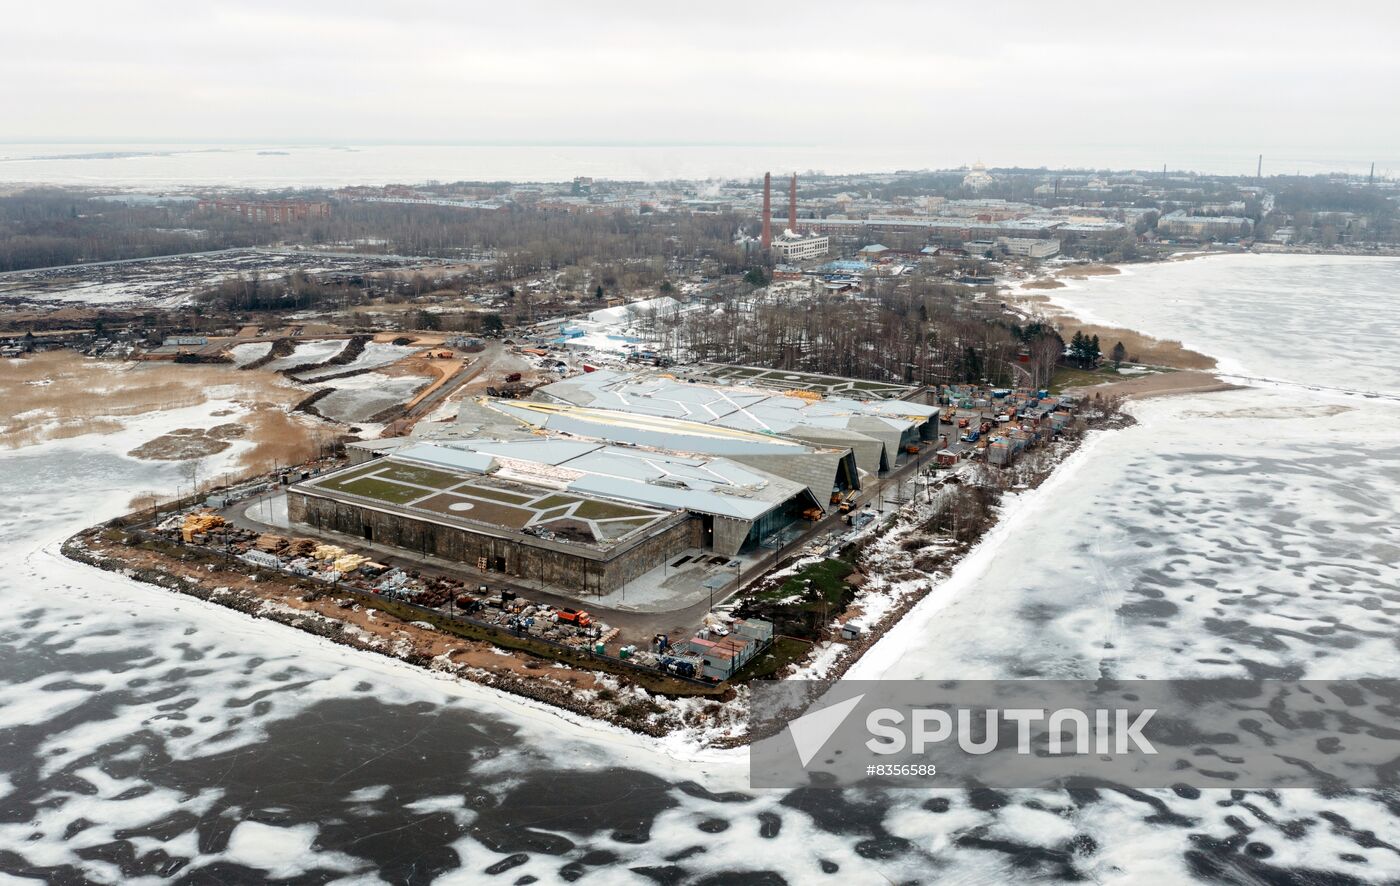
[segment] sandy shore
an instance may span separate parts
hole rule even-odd
[[[1095,396],[1114,397],[1122,396],[1131,399],[1139,399],[1176,394],[1201,393],[1236,389],[1240,386],[1221,381],[1212,372],[1196,370],[1183,370],[1145,375],[1099,385],[1067,388],[1066,392],[1082,397],[1091,397]]]
[[[1207,355],[1185,348],[1179,341],[1156,338],[1131,329],[1085,323],[1060,306],[1052,303],[1050,297],[1035,292],[1062,288],[1067,285],[1064,281],[1119,274],[1122,270],[1112,265],[1089,264],[1071,266],[1020,284],[1008,293],[1008,301],[1029,313],[1048,318],[1067,341],[1080,332],[1087,336],[1098,335],[1102,351],[1107,355],[1119,341],[1127,349],[1127,362],[1170,368],[1177,371],[1148,374],[1096,385],[1067,388],[1066,392],[1081,395],[1122,396],[1135,399],[1174,394],[1198,393],[1233,389],[1239,387],[1219,380],[1210,370],[1216,369],[1216,361]],[[1163,261],[1183,261],[1201,257],[1194,253],[1174,255]]]

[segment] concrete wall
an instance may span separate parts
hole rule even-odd
[[[406,556],[423,553],[460,562],[473,570],[484,556],[488,571],[495,571],[499,560],[504,560],[502,572],[527,584],[541,581],[583,595],[614,590],[689,549],[702,546],[702,521],[690,517],[628,548],[608,553],[581,549],[577,553],[532,544],[524,539],[502,538],[352,504],[306,495],[293,488],[288,495],[289,518],[294,522],[363,539],[369,528],[369,541],[403,549]]]
[[[737,520],[716,516],[714,520],[713,539],[713,549],[716,553],[732,557],[738,553],[752,525],[750,521]]]

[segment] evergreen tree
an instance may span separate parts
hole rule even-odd
[[[1115,369],[1120,368],[1126,356],[1127,352],[1126,348],[1120,340],[1114,346],[1111,351],[1111,356]]]
[[[970,346],[965,349],[963,364],[963,370],[964,380],[969,382],[981,380],[982,375],[982,362],[981,357],[975,348]]]
[[[1070,348],[1071,359],[1078,365],[1083,366],[1087,355],[1087,339],[1082,331],[1076,331],[1071,341]]]

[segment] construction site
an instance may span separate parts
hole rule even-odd
[[[746,379],[743,384],[679,380],[665,373],[596,371],[540,387],[524,399],[468,397],[452,419],[419,422],[408,435],[349,443],[343,467],[304,479],[255,508],[230,509],[242,525],[317,538],[387,561],[420,564],[448,576],[560,606],[584,607],[620,623],[632,642],[690,632],[711,619],[714,608],[771,571],[788,553],[814,543],[833,544],[878,516],[887,484],[898,486],[939,463],[936,455],[957,426],[940,423],[940,407],[897,397],[923,397],[918,389],[884,385],[861,391],[871,399],[847,399],[861,381],[789,372],[769,378],[762,369],[710,366],[696,369],[697,376]]]
[[[539,657],[569,666],[565,673],[616,673],[667,695],[708,695],[733,682],[764,678],[811,656],[862,580],[851,564],[858,540],[878,536],[916,499],[931,501],[934,487],[959,483],[959,466],[972,459],[1007,466],[1023,451],[1070,428],[1072,403],[1038,392],[956,386],[925,389],[866,383],[838,377],[715,364],[688,367],[683,377],[660,371],[593,371],[538,387],[516,399],[471,394],[455,405],[455,416],[419,420],[399,436],[350,441],[342,453],[305,464],[123,519],[119,528],[96,529],[81,543],[104,564],[127,563],[184,590],[186,573],[237,589],[226,605],[265,605],[260,598],[342,624],[334,635],[367,648],[396,648],[406,635],[516,683],[522,693],[539,695],[553,684],[518,670]],[[838,624],[843,644],[862,643],[861,624]],[[470,643],[463,648],[432,639],[438,632]]]

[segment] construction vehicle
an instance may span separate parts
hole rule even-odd
[[[563,623],[572,624],[581,628],[585,628],[592,625],[592,620],[591,616],[588,612],[571,608],[560,608],[555,615],[556,621]]]
[[[487,396],[508,399],[522,399],[530,394],[532,390],[531,386],[518,382],[514,382],[500,387],[490,386],[486,389]]]

